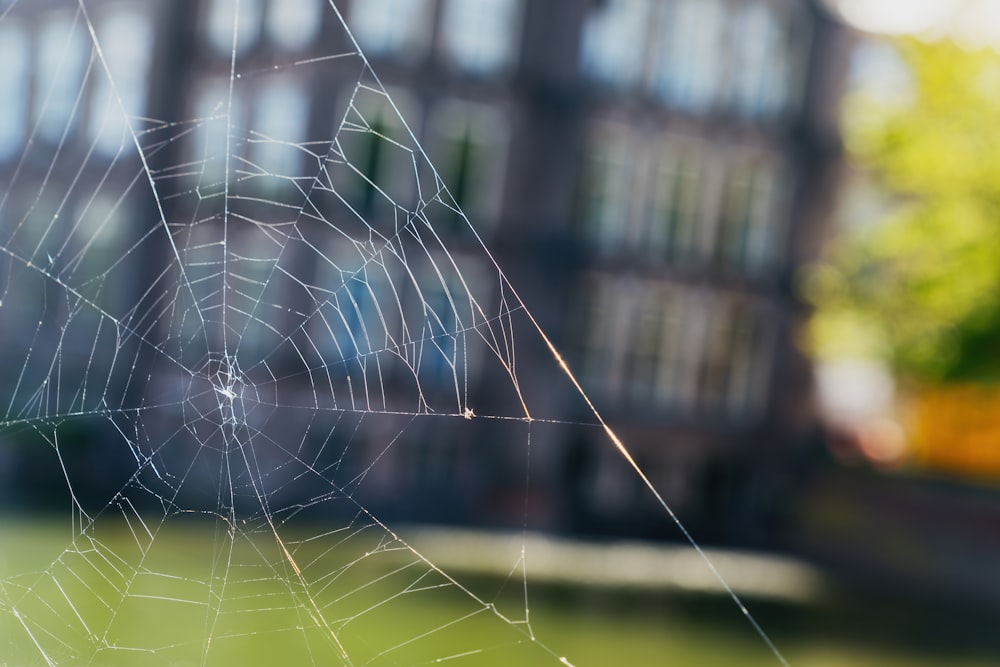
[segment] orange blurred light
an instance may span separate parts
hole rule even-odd
[[[896,421],[883,417],[879,417],[864,422],[857,427],[857,442],[862,453],[869,462],[881,468],[893,468],[899,465],[905,457],[908,449],[907,440],[904,430]]]

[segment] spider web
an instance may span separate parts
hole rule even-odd
[[[67,3],[45,43],[34,118],[22,118],[29,141],[5,163],[0,206],[0,361],[0,435],[46,451],[63,475],[73,518],[68,543],[52,563],[0,580],[0,656],[10,664],[230,664],[254,654],[264,663],[370,665],[571,663],[535,636],[530,621],[523,545],[512,553],[509,581],[484,594],[435,566],[381,519],[380,509],[399,493],[390,469],[406,464],[397,454],[423,437],[473,441],[489,431],[494,445],[527,462],[534,434],[566,413],[551,405],[552,387],[519,381],[518,359],[548,357],[550,382],[568,384],[582,407],[673,519],[669,509],[590,402],[440,178],[332,2],[324,7],[338,46],[317,57],[256,69],[241,60],[239,21],[232,20],[230,62],[198,92],[199,106],[189,118],[151,119],[137,113],[122,62],[142,63],[139,55],[107,52],[112,24],[101,21],[89,2]],[[350,81],[349,92],[333,102],[333,130],[310,138],[283,120],[295,110],[250,103],[262,89],[289,100],[287,71],[316,86],[328,80]],[[20,39],[16,3],[0,3],[0,39]],[[513,586],[524,590],[515,606],[498,604],[500,589]],[[403,168],[386,179],[371,155]],[[94,492],[93,479],[114,480],[105,496]],[[27,64],[8,61],[7,86]],[[78,48],[88,54],[77,72],[71,52]]]

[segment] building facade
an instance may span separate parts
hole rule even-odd
[[[190,0],[143,3],[107,1],[0,3],[0,87],[11,111],[0,117],[3,244],[17,257],[51,265],[35,291],[6,289],[4,335],[26,341],[5,357],[13,373],[52,377],[33,353],[42,337],[79,343],[78,363],[57,362],[78,380],[55,412],[10,388],[7,421],[74,411],[99,414],[87,363],[114,355],[100,397],[122,415],[109,420],[139,458],[193,461],[197,454],[165,454],[143,428],[173,429],[169,411],[140,427],[132,408],[178,394],[190,448],[226,450],[213,431],[271,421],[246,435],[276,442],[290,436],[300,451],[315,447],[318,477],[386,516],[423,521],[472,521],[524,525],[558,530],[675,535],[519,309],[526,306],[572,368],[584,391],[674,509],[711,539],[745,542],[765,533],[771,510],[786,500],[787,463],[811,421],[809,366],[793,343],[802,311],[793,290],[795,269],[812,254],[835,185],[838,159],[835,114],[847,45],[842,30],[813,2],[789,0],[562,0],[357,0],[330,5],[319,0]],[[23,321],[46,320],[52,302],[69,291],[71,308],[94,302],[111,315],[118,341],[81,316],[24,334]],[[293,407],[280,421],[308,424],[288,432],[272,430],[286,396]],[[257,473],[287,464],[277,443]],[[202,388],[161,358],[209,379]],[[436,415],[518,416],[438,422]],[[275,494],[292,483],[275,472]]]

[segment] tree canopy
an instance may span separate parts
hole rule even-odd
[[[911,76],[905,93],[887,97],[878,90],[854,93],[845,102],[844,129],[848,152],[870,183],[889,196],[892,204],[875,224],[854,226],[830,244],[822,260],[807,273],[803,288],[817,309],[811,332],[820,356],[848,354],[881,357],[900,377],[924,381],[1000,379],[1000,54],[990,49],[966,50],[950,41],[929,42],[907,39],[894,44]]]

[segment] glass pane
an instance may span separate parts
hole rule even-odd
[[[273,0],[269,9],[267,27],[268,36],[281,48],[289,50],[299,50],[305,48],[314,41],[318,34],[321,26],[321,0]]]
[[[269,174],[288,176],[299,175],[302,170],[304,154],[298,145],[306,134],[309,108],[307,96],[299,82],[283,78],[269,80],[258,92],[254,109],[255,121],[251,138],[253,149],[252,159],[256,167]]]
[[[376,218],[394,216],[398,206],[412,206],[416,169],[412,135],[402,121],[401,115],[415,124],[419,125],[418,108],[414,99],[404,91],[393,90],[390,98],[367,89],[358,89],[351,97],[348,113],[339,132],[332,162],[328,164],[334,189],[358,210]]]
[[[623,127],[599,132],[593,141],[588,161],[584,186],[584,218],[587,236],[596,248],[612,250],[623,243],[628,223],[632,177],[632,143]]]
[[[404,54],[411,55],[426,44],[428,16],[427,0],[365,0],[353,2],[351,10],[350,26],[356,39],[367,55],[372,56],[395,54]]]
[[[59,14],[50,17],[43,25],[39,36],[37,57],[38,67],[38,93],[36,99],[36,117],[39,123],[38,130],[42,138],[54,142],[58,141],[74,122],[85,64],[87,46],[82,29],[70,14]]]
[[[443,21],[443,44],[446,55],[462,69],[479,74],[492,73],[510,67],[515,57],[516,40],[518,36],[517,25],[520,9],[518,0],[449,0],[445,6]]]
[[[772,164],[759,159],[742,162],[731,167],[727,176],[724,204],[717,255],[721,261],[732,267],[752,272],[758,272],[768,267],[776,256],[777,230],[782,226],[777,214],[775,203],[776,172]]]
[[[780,89],[786,85],[788,62],[788,55],[785,48],[774,11],[769,8],[752,4],[741,11],[737,22],[738,30],[736,45],[736,69],[732,93],[736,107],[742,114],[755,115],[777,111],[779,98],[784,97]]]
[[[751,183],[749,225],[746,235],[745,264],[749,271],[754,272],[764,270],[772,264],[773,259],[781,254],[776,246],[778,240],[776,232],[780,222],[775,204],[775,171],[770,168],[760,168],[754,170],[754,177]]]
[[[25,138],[28,98],[28,66],[27,41],[21,29],[15,24],[0,25],[0,62],[4,63],[0,71],[0,99],[4,99],[4,112],[0,114],[0,161],[10,159],[18,154]]]
[[[235,34],[235,47],[236,55],[240,55],[255,45],[259,37],[261,14],[260,0],[212,0],[210,5],[206,23],[207,37],[209,42],[218,53],[229,56],[233,51]]]
[[[148,69],[151,57],[152,32],[148,17],[136,11],[118,11],[107,15],[96,26],[97,37],[110,73],[111,81],[101,67],[95,74],[97,81],[89,121],[90,134],[95,141],[97,150],[104,154],[114,154],[122,149],[128,150],[135,145],[129,135],[127,118],[143,116],[146,104]]]
[[[652,82],[654,89],[665,99],[679,108],[694,111],[702,111],[710,108],[715,102],[721,86],[724,46],[722,39],[725,22],[725,17],[717,0],[685,0],[676,4],[671,11],[661,13],[661,39]]]
[[[503,186],[506,149],[508,133],[505,118],[494,109],[486,106],[451,100],[439,106],[432,125],[432,158],[445,184],[458,206],[467,216],[472,225],[478,229],[494,223],[498,215]]]
[[[648,252],[654,252],[672,260],[687,260],[694,248],[696,230],[700,209],[703,181],[701,153],[696,148],[668,145],[660,151],[659,160],[656,164],[654,200],[646,223],[649,229],[644,246]]]
[[[584,71],[594,78],[609,84],[622,86],[635,83],[640,78],[643,67],[645,36],[650,7],[648,0],[609,0],[590,16],[585,24],[582,39],[582,64]]]
[[[243,108],[242,101],[238,90],[234,90],[230,107],[229,94],[229,81],[225,79],[215,79],[206,85],[198,94],[195,106],[195,113],[199,123],[198,142],[194,159],[202,161],[200,188],[221,189],[226,179],[227,157],[236,153],[242,140]]]

